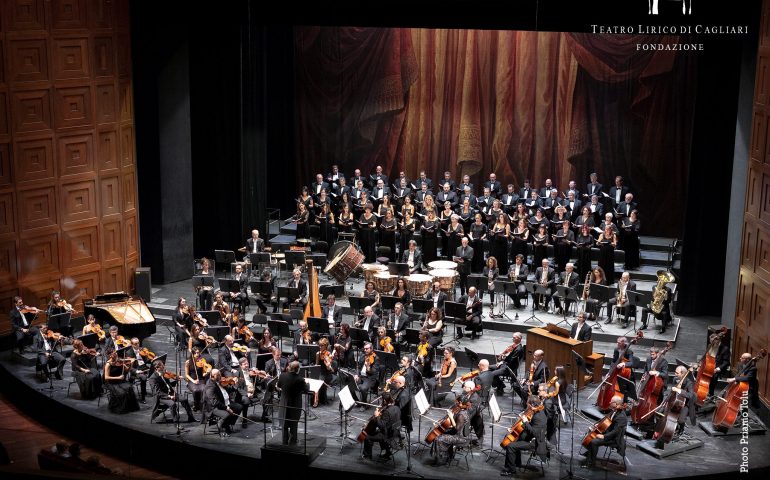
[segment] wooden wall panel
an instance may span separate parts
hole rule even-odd
[[[752,137],[750,141],[747,182],[741,252],[741,264],[737,295],[733,341],[733,365],[737,365],[737,360],[743,352],[753,353],[770,344],[770,0],[763,0],[754,95]],[[760,398],[767,404],[770,399],[770,384],[766,381],[770,376],[769,362],[760,362],[758,366],[760,382]]]
[[[128,0],[1,0],[0,5],[0,336],[9,330],[7,315],[13,295],[21,294],[29,305],[43,306],[54,288],[68,297],[84,292],[85,298],[104,291],[117,291],[132,288],[134,271],[140,264],[139,250],[131,72]]]

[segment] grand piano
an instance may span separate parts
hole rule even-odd
[[[116,292],[98,295],[93,299],[84,300],[84,313],[86,317],[91,313],[101,325],[107,324],[117,326],[120,335],[128,338],[137,337],[141,340],[150,336],[156,332],[156,320],[143,300],[139,297],[133,298],[125,292]]]

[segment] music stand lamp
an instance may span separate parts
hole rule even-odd
[[[524,324],[528,323],[531,320],[533,320],[540,324],[545,323],[535,314],[536,302],[533,295],[540,294],[547,294],[547,287],[544,287],[538,283],[534,282],[524,282],[526,290],[529,294],[533,296],[532,305],[532,314],[528,318],[524,320]]]

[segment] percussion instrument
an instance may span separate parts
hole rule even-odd
[[[395,289],[398,277],[397,275],[392,275],[385,271],[374,274],[374,279],[375,289],[381,294],[388,294]]]
[[[338,249],[336,256],[326,265],[324,272],[329,274],[342,284],[350,275],[364,260],[364,255],[356,249],[355,245],[349,242],[344,242],[348,244],[342,249]]]
[[[432,279],[431,275],[421,274],[412,274],[406,278],[408,290],[413,297],[424,297],[430,289],[432,283]]]
[[[448,291],[452,291],[459,276],[459,274],[457,271],[449,269],[437,269],[429,271],[431,276],[432,276],[434,281],[439,281],[441,290]]]
[[[428,267],[432,270],[436,269],[441,270],[456,270],[458,266],[457,262],[442,260],[433,261],[428,263]]]
[[[370,282],[374,282],[374,275],[381,272],[388,272],[388,267],[384,265],[376,264],[362,264],[361,267],[364,274],[364,278],[366,283]]]

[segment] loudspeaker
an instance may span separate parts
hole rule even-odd
[[[151,269],[148,267],[139,267],[141,268],[136,268],[134,282],[135,290],[136,294],[142,298],[146,302],[151,302]]]

